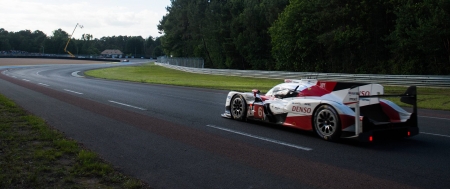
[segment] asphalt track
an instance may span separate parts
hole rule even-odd
[[[381,140],[370,144],[347,141],[336,143],[321,140],[312,133],[257,123],[247,123],[221,118],[227,91],[157,85],[87,78],[82,76],[83,71],[102,67],[117,66],[122,64],[97,64],[77,65],[52,65],[3,68],[0,75],[0,92],[30,112],[45,119],[49,124],[92,150],[124,172],[143,180],[155,188],[449,188],[450,181],[450,113],[446,111],[419,110],[419,127],[422,133],[409,139],[393,140]]]

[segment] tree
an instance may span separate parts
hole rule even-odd
[[[44,43],[45,45],[45,40],[47,39],[47,35],[41,31],[39,30],[35,30],[31,35],[31,41],[32,47],[29,52],[43,52],[43,51],[45,48]]]
[[[276,19],[278,15],[289,2],[286,0],[266,0],[262,1],[258,0],[246,0],[244,1],[234,0],[232,10],[233,16],[232,29],[231,31],[234,44],[239,55],[234,55],[241,60],[241,69],[246,68],[266,70],[270,70],[274,69],[272,57],[270,53],[271,49],[270,36],[268,32],[268,29]]]
[[[53,35],[49,37],[49,38],[45,43],[45,47],[46,53],[59,54],[65,54],[64,49],[66,44],[68,40],[69,34],[61,29],[59,29],[53,31]]]
[[[276,60],[276,65],[277,69],[285,70],[304,71],[331,72],[361,73],[378,72],[380,68],[379,63],[387,60],[386,50],[383,39],[388,33],[390,25],[386,18],[386,12],[387,10],[383,1],[359,1],[355,0],[349,1],[338,0],[326,1],[298,0],[293,0],[286,8],[269,30],[272,38],[272,54]]]
[[[390,3],[392,10],[396,16],[396,23],[395,28],[391,34],[387,37],[389,43],[389,48],[393,56],[391,61],[393,73],[400,74],[445,74],[450,72],[450,4],[449,0],[440,0],[406,1],[392,0]]]
[[[0,28],[0,51],[7,51],[12,49],[12,46],[10,45],[9,38],[8,39],[9,32],[4,29],[5,28]]]
[[[202,0],[177,0],[172,2],[171,6],[167,8],[168,14],[163,17],[158,26],[158,30],[165,35],[161,39],[163,48],[166,53],[175,56],[199,56],[205,59],[205,67],[250,69],[255,68],[268,68],[272,59],[270,55],[270,37],[267,32],[267,29],[274,20],[273,14],[278,14],[288,2],[288,0],[265,1],[253,0],[247,0],[243,1],[239,0],[212,0],[208,1]]]
[[[188,22],[186,6],[187,7],[190,0],[171,0],[171,6],[166,8],[169,13],[163,17],[158,26],[159,31],[164,33],[164,37],[161,38],[162,45],[164,50],[166,54],[176,56],[189,56],[187,49],[188,45],[185,45],[187,39],[189,39],[188,28],[189,20]]]

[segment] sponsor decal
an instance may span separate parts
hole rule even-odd
[[[299,102],[292,102],[292,104],[296,104],[301,105],[301,103]]]
[[[349,98],[349,101],[358,101],[358,98]]]
[[[348,94],[353,95],[359,95],[359,93],[357,92],[350,92],[352,91],[348,92]]]
[[[309,103],[304,103],[305,106],[311,106],[311,104]]]
[[[310,114],[312,111],[313,110],[309,107],[295,106],[293,106],[292,109],[293,112],[297,112],[306,113]]]

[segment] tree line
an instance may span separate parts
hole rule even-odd
[[[103,50],[110,49],[117,49],[122,51],[125,55],[141,57],[153,58],[164,55],[161,46],[161,42],[159,37],[155,38],[151,37],[151,36],[145,39],[141,36],[118,36],[95,38],[90,34],[83,34],[81,39],[72,38],[67,46],[67,50],[73,54],[86,56],[93,55],[99,55]],[[0,52],[17,51],[22,51],[31,53],[50,54],[67,54],[64,50],[69,38],[69,34],[61,29],[54,30],[50,36],[48,36],[41,31],[37,30],[33,32],[29,30],[24,30],[16,32],[9,32],[2,28],[0,28]]]
[[[450,74],[450,0],[172,0],[171,5],[166,8],[168,12],[160,21],[158,28],[164,35],[160,37],[163,53],[176,57],[204,57],[205,67],[219,68],[273,70],[314,72],[392,74],[418,74],[445,75]]]

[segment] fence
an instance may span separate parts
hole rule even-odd
[[[189,67],[194,68],[204,68],[204,59],[202,58],[174,58],[162,56],[163,57],[158,57],[157,60],[158,63],[162,63],[177,66]]]
[[[20,58],[39,59],[62,59],[81,60],[99,61],[110,62],[119,62],[122,60],[118,59],[108,58],[104,58],[100,56],[81,56],[71,57],[67,55],[50,55],[52,54],[38,55],[29,54],[27,55],[13,55],[15,56],[7,55],[0,55],[0,59],[5,58]]]
[[[434,87],[450,87],[450,76],[437,76],[425,75],[421,76],[415,75],[393,75],[371,74],[350,74],[328,73],[300,72],[267,71],[251,70],[216,69],[198,68],[185,67],[158,62],[157,65],[188,72],[195,73],[218,75],[249,77],[259,78],[280,79],[291,79],[312,78],[320,80],[341,81],[346,82],[377,83],[387,85],[393,85],[408,86],[412,85]]]

